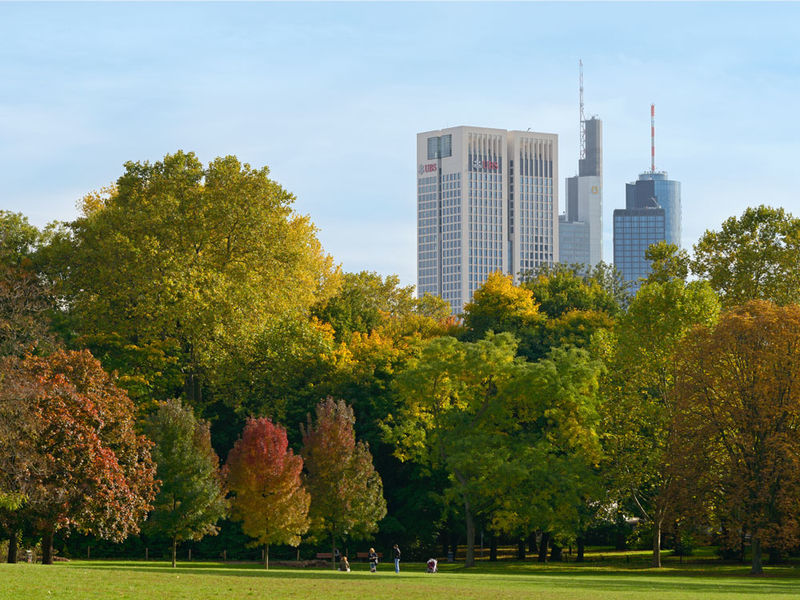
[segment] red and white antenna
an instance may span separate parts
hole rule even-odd
[[[580,116],[580,128],[579,132],[580,138],[580,159],[586,159],[586,132],[584,108],[583,68],[582,60],[579,60],[579,94]]]
[[[651,172],[654,173],[655,171],[655,123],[654,119],[655,111],[654,104],[651,104]]]

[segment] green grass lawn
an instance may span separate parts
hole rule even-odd
[[[749,577],[747,565],[724,565],[702,556],[682,565],[669,558],[666,568],[656,571],[645,567],[645,554],[609,555],[600,560],[598,553],[594,562],[582,565],[572,563],[540,565],[532,562],[481,562],[477,568],[466,570],[458,565],[444,565],[440,574],[427,575],[421,563],[403,563],[400,576],[392,572],[392,565],[383,563],[378,574],[370,574],[365,564],[355,564],[350,574],[317,569],[272,568],[268,572],[253,564],[185,563],[174,569],[162,562],[86,561],[79,560],[48,566],[34,564],[0,565],[0,598],[17,600],[32,599],[96,600],[149,599],[210,599],[231,600],[255,598],[264,599],[323,600],[378,599],[416,600],[616,599],[631,598],[686,599],[719,598],[800,598],[800,567],[767,567],[765,577]]]

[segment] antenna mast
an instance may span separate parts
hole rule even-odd
[[[655,173],[655,134],[654,115],[655,113],[654,104],[651,104],[651,173]]]
[[[584,90],[583,83],[583,69],[582,60],[579,60],[579,94],[580,116],[579,136],[580,140],[580,159],[586,159],[586,129],[585,124],[584,103],[583,94]]]

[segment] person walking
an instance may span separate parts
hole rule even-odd
[[[395,568],[395,572],[398,573],[400,572],[400,564],[401,552],[397,544],[394,544],[393,549],[393,553]]]
[[[368,557],[370,568],[370,572],[375,573],[377,569],[378,559],[379,558],[374,548],[370,548],[369,552]]]

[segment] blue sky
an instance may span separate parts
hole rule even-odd
[[[612,261],[611,213],[624,205],[624,184],[649,167],[649,104],[656,103],[657,167],[683,183],[683,245],[689,249],[699,235],[750,205],[773,204],[800,215],[800,197],[795,184],[800,166],[800,33],[800,3],[336,3],[18,4],[0,2],[0,208],[23,212],[37,225],[76,217],[75,202],[87,192],[115,181],[127,160],[155,160],[178,149],[195,151],[203,161],[231,153],[256,166],[269,165],[273,177],[297,196],[296,210],[311,215],[325,247],[345,269],[397,273],[409,285],[416,280],[415,133],[460,124],[559,133],[561,182],[577,170],[578,138],[577,62],[584,61],[586,111],[605,120],[604,259]]]

